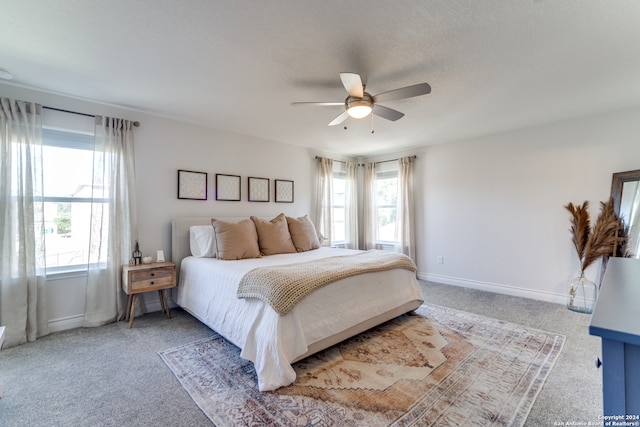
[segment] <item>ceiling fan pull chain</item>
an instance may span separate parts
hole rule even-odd
[[[374,128],[374,114],[371,114],[371,132],[373,135],[375,131]]]

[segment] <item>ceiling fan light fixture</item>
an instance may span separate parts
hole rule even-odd
[[[350,115],[349,116],[355,119],[361,119],[366,117],[372,112],[372,108],[370,106],[366,105],[360,105],[358,106],[353,106],[348,108],[346,112]]]
[[[351,117],[355,119],[361,119],[366,117],[372,112],[373,108],[373,99],[369,94],[365,92],[363,98],[358,98],[350,96],[346,99],[345,104],[347,114]]]

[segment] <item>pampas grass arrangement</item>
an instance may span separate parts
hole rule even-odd
[[[590,216],[588,210],[590,202],[586,201],[581,205],[575,205],[571,202],[564,207],[571,213],[571,225],[570,229],[572,236],[572,241],[582,266],[582,261],[584,258],[585,249],[589,238],[591,226],[590,221]],[[584,266],[580,269],[584,272]]]
[[[567,307],[574,311],[585,313],[592,313],[598,293],[598,289],[595,283],[585,278],[584,273],[589,266],[599,259],[603,258],[603,272],[606,267],[606,263],[609,256],[624,255],[626,252],[627,230],[621,218],[615,213],[613,200],[611,197],[608,202],[600,202],[600,213],[592,228],[588,209],[590,204],[586,201],[581,205],[568,204],[564,207],[571,213],[571,228],[572,240],[580,262],[581,269],[579,277],[571,279],[569,283],[569,296]]]
[[[626,256],[626,247],[628,230],[621,218],[615,213],[613,199],[611,198],[606,202],[600,202],[600,213],[592,229],[588,210],[590,202],[586,201],[581,205],[568,204],[564,207],[570,212],[572,241],[581,264],[581,274],[589,266],[602,257],[617,256]]]

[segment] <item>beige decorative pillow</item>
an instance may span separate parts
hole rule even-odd
[[[291,238],[295,247],[298,252],[302,252],[320,248],[320,244],[316,230],[312,221],[311,221],[306,214],[304,217],[294,218],[290,217],[286,217]]]
[[[215,234],[215,238],[217,249],[217,258],[225,260],[234,260],[260,257],[260,252],[258,244],[258,238],[255,226],[252,220],[248,219],[235,223],[223,221],[212,218],[211,221]]]
[[[254,222],[258,237],[259,247],[262,255],[271,255],[285,253],[295,253],[296,249],[293,243],[290,235],[286,218],[284,214],[280,214],[275,218],[271,220],[264,220],[251,215],[250,219]]]

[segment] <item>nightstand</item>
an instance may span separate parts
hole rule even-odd
[[[171,319],[167,290],[176,286],[176,275],[175,264],[170,262],[163,262],[161,263],[156,263],[137,265],[123,265],[122,272],[122,287],[124,291],[128,296],[126,316],[125,320],[129,321],[129,328],[131,328],[134,320],[136,307],[139,294],[144,292],[159,291],[162,312],[166,314],[168,319]]]

